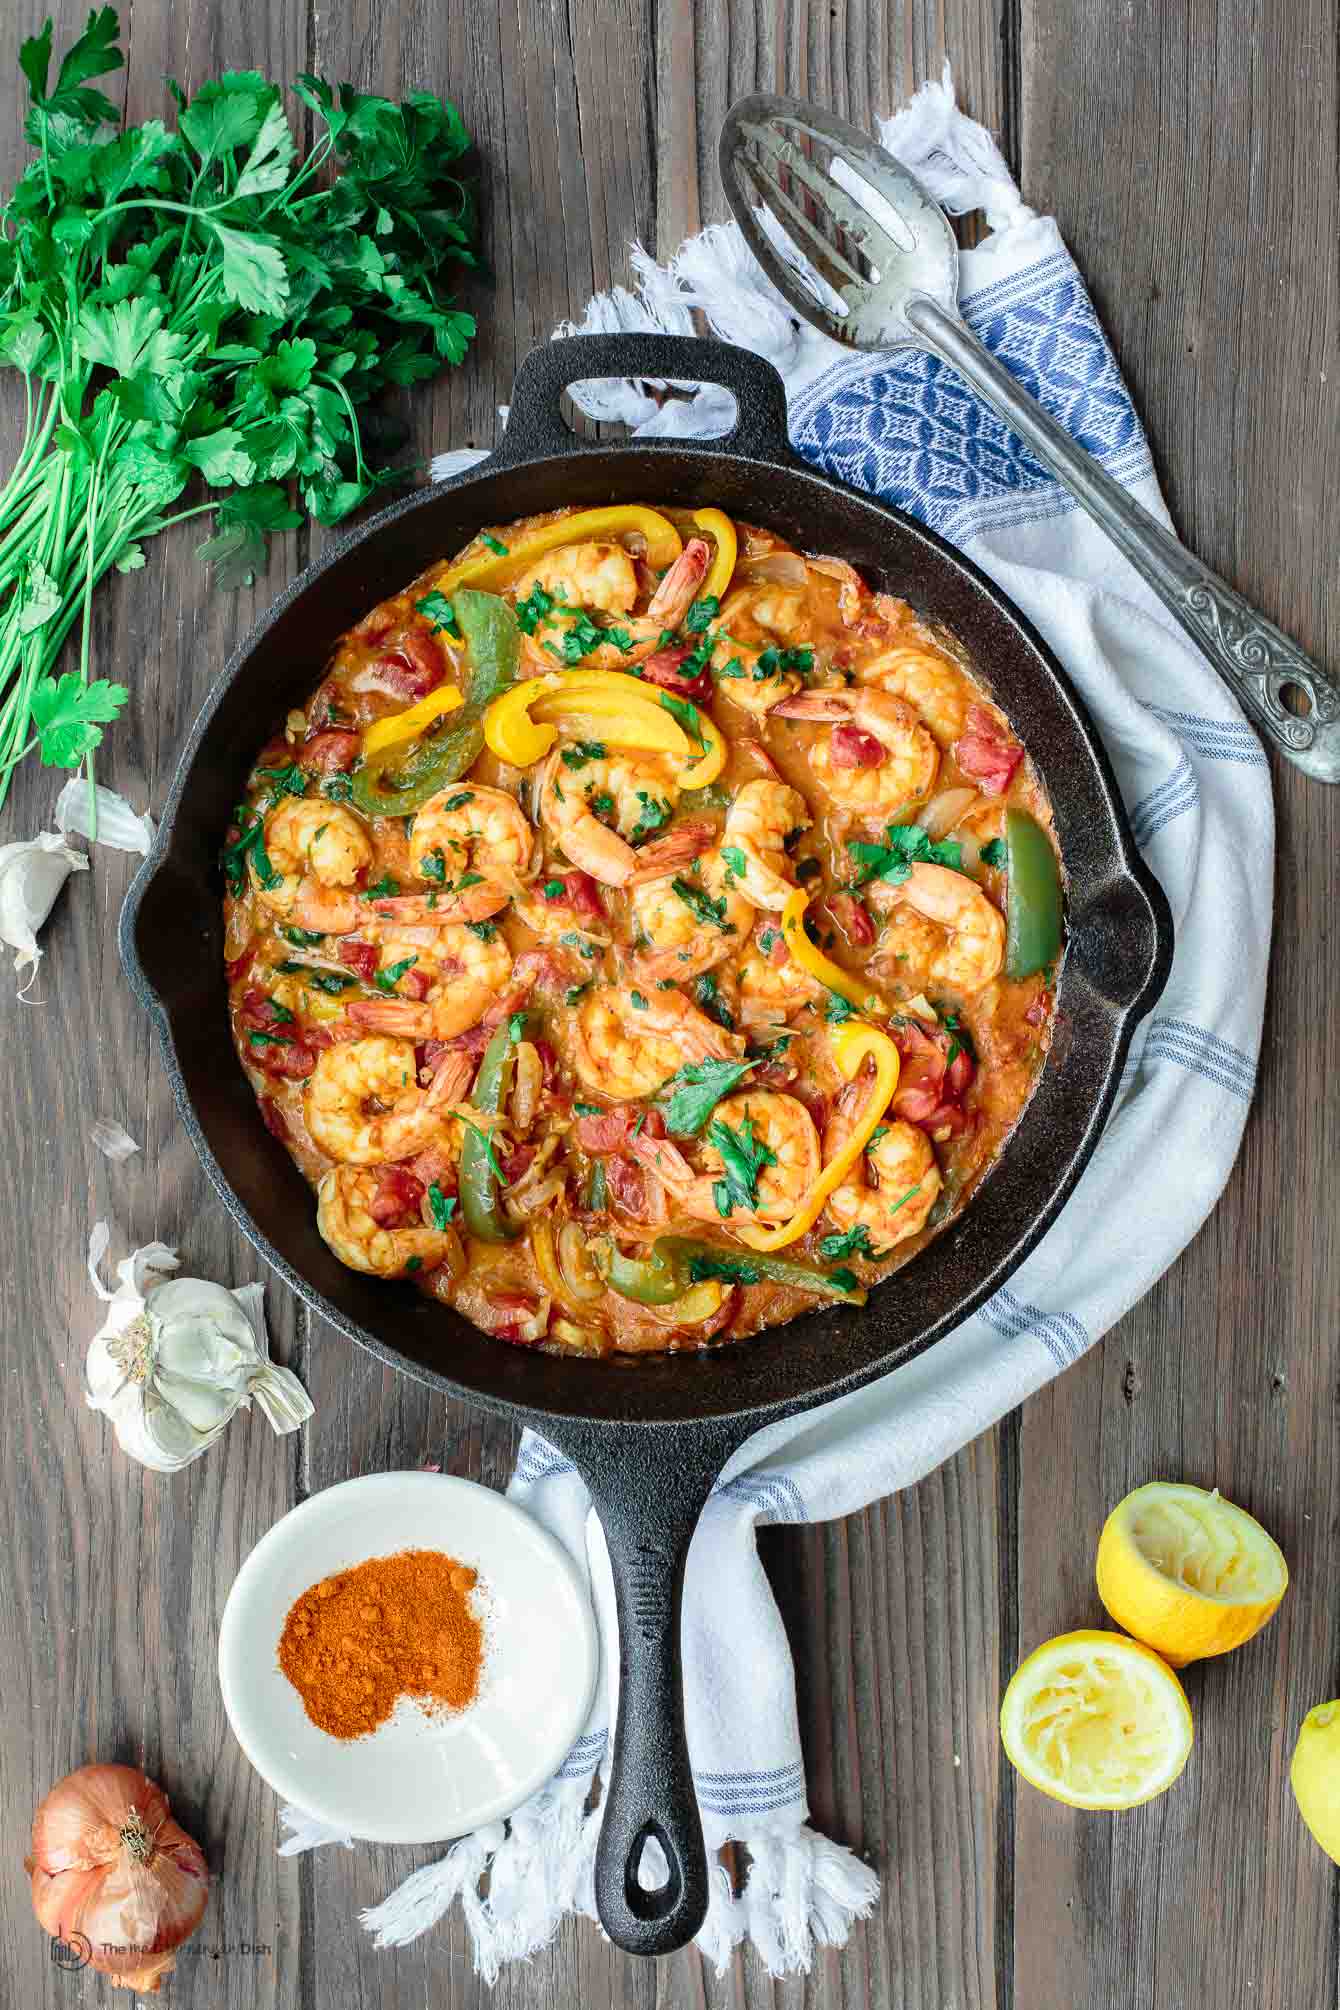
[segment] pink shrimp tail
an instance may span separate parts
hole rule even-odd
[[[430,1009],[414,1001],[387,997],[383,999],[361,999],[350,1002],[345,1015],[350,1022],[366,1030],[416,1039],[430,1036],[433,1015]]]
[[[675,627],[688,611],[709,568],[711,556],[709,546],[702,539],[691,539],[666,573],[649,603],[647,611],[649,619]]]
[[[663,877],[698,856],[715,841],[718,834],[716,825],[704,820],[690,820],[677,826],[664,837],[644,847],[637,853],[638,865],[626,883],[634,887]]]

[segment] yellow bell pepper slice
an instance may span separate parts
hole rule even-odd
[[[763,1253],[783,1248],[800,1238],[818,1218],[832,1193],[843,1183],[865,1149],[883,1117],[898,1086],[900,1067],[898,1049],[888,1034],[864,1021],[851,1021],[829,1031],[829,1038],[836,1064],[847,1080],[854,1080],[863,1062],[870,1057],[875,1063],[875,1077],[871,1094],[847,1143],[822,1172],[799,1213],[782,1226],[766,1229],[746,1224],[734,1227],[734,1233],[749,1247]]]
[[[463,702],[462,692],[456,687],[442,685],[405,710],[377,719],[365,730],[362,741],[362,751],[365,758],[403,741],[412,740],[420,735],[440,717],[459,708]]]
[[[844,969],[833,961],[812,942],[805,930],[804,923],[809,897],[802,888],[796,888],[788,898],[782,911],[780,924],[784,940],[798,964],[810,975],[858,1009],[886,1018],[890,1017],[890,1007],[879,991],[864,978]]]
[[[711,536],[716,546],[713,560],[703,584],[701,598],[712,597],[719,603],[724,596],[734,572],[737,558],[737,534],[732,520],[719,510],[707,508],[693,512],[693,524]]]
[[[615,539],[634,531],[645,537],[647,562],[656,569],[667,567],[682,553],[682,539],[669,519],[647,506],[622,504],[580,511],[522,534],[515,543],[502,551],[486,550],[444,568],[434,583],[446,596],[464,586],[486,591],[500,591],[553,549],[588,540]]]
[[[703,741],[704,751],[699,752],[677,709],[685,700],[667,707],[659,690],[624,672],[550,673],[524,681],[494,701],[483,716],[485,742],[499,759],[526,768],[543,758],[556,742],[560,726],[570,737],[602,739],[613,745],[671,754],[687,762],[680,782],[686,788],[697,789],[716,779],[724,767],[728,749],[714,722],[695,707],[688,707]]]

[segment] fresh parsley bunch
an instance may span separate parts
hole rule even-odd
[[[223,586],[251,582],[271,533],[300,523],[293,492],[321,523],[336,523],[397,474],[378,459],[387,428],[359,412],[388,389],[410,385],[462,360],[476,325],[445,293],[454,267],[476,264],[474,195],[456,170],[471,141],[453,105],[423,92],[398,105],[305,75],[294,86],[319,135],[301,159],[277,88],[256,72],[229,73],[187,98],[175,82],[176,130],[157,120],[117,131],[118,112],[92,81],[122,66],[115,10],[96,9],[51,82],[52,22],[19,51],[32,100],[24,131],[37,154],[0,213],[0,359],[23,377],[25,432],[0,500],[0,802],[18,760],[35,747],[46,765],[78,766],[128,697],[124,685],[89,678],[92,590],[105,572],[144,566],[143,539],[172,524],[213,511],[213,534],[197,548]],[[51,674],[74,625],[80,625],[79,673]]]

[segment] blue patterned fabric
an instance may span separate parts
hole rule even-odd
[[[1078,507],[1015,434],[971,393],[957,373],[924,352],[908,349],[881,356],[844,356],[793,402],[791,435],[798,451],[827,473],[902,507],[951,541],[960,543],[982,531],[1059,515]],[[961,300],[963,317],[985,345],[1115,478],[1128,484],[1153,471],[1146,438],[1082,280],[1068,253],[1059,252]]]

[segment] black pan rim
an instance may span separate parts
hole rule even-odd
[[[284,1257],[236,1193],[207,1140],[182,1069],[170,1011],[150,985],[141,963],[136,930],[145,895],[171,859],[181,805],[220,706],[276,623],[320,582],[393,525],[462,492],[559,463],[574,474],[643,458],[654,482],[656,458],[671,454],[710,469],[723,452],[720,440],[575,444],[571,452],[523,457],[497,455],[452,480],[402,497],[335,544],[284,589],[229,658],[190,729],[169,789],[156,843],[128,892],[119,928],[122,958],[139,994],[151,1010],[178,1110],[224,1206],[262,1257],[311,1308],[380,1361],[442,1392],[500,1414],[529,1413],[540,1427],[608,1422],[636,1431],[700,1419],[752,1430],[784,1414],[850,1393],[913,1359],[974,1313],[1025,1260],[1062,1211],[1091,1156],[1112,1107],[1135,1026],[1163,985],[1172,951],[1166,901],[1134,845],[1108,758],[1069,679],[1031,623],[970,559],[912,517],[875,497],[848,489],[790,453],[750,454],[751,472],[802,482],[827,506],[868,511],[952,570],[986,601],[1040,663],[1069,711],[1112,819],[1117,855],[1115,876],[1136,886],[1153,912],[1159,951],[1139,999],[1117,1012],[1101,1081],[1056,1188],[990,1268],[911,1338],[825,1380],[801,1376],[763,1396],[736,1400],[707,1377],[692,1391],[686,1380],[696,1362],[721,1366],[742,1350],[752,1357],[746,1383],[757,1381],[760,1357],[784,1351],[797,1320],[728,1347],[639,1359],[635,1364],[567,1362],[572,1370],[595,1369],[606,1385],[593,1407],[588,1375],[572,1373],[570,1406],[548,1400],[500,1361],[497,1380],[515,1384],[515,1393],[481,1386],[411,1357],[333,1302]],[[678,1381],[677,1400],[631,1416],[619,1400],[635,1376],[641,1397],[664,1395],[650,1386],[670,1371]],[[489,1348],[516,1361],[518,1353],[490,1340]]]

